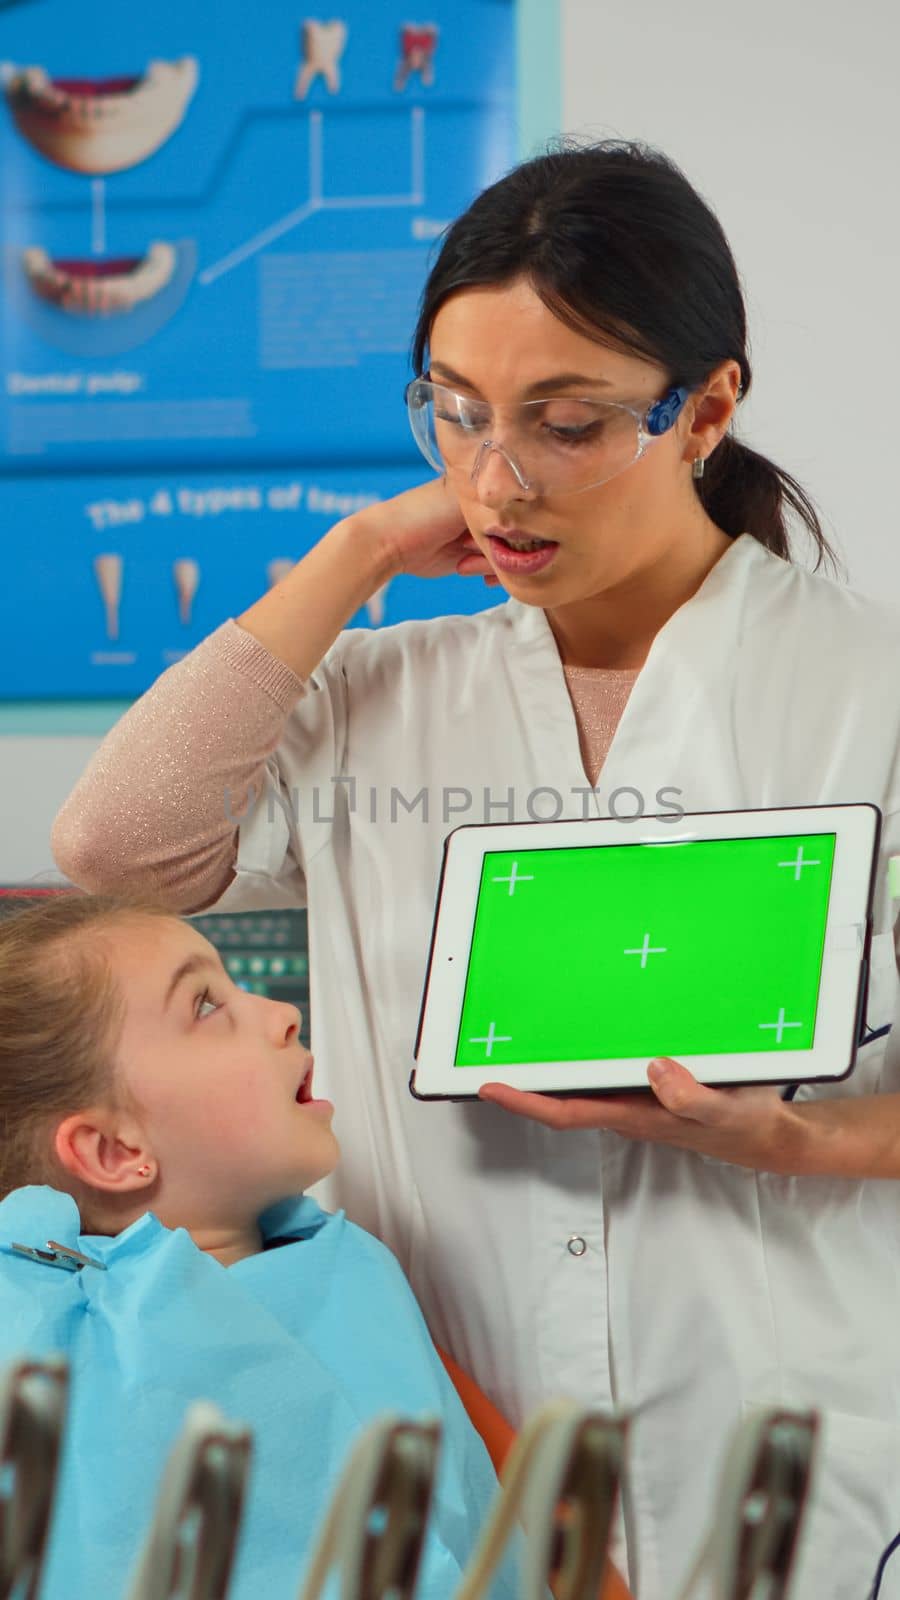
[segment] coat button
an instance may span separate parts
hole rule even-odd
[[[583,1256],[588,1248],[585,1241],[581,1236],[571,1236],[567,1243],[567,1248],[570,1254],[576,1257]]]

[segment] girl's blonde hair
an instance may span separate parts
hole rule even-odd
[[[104,954],[104,937],[128,920],[177,915],[145,897],[94,895],[67,890],[0,920],[0,1199],[22,1185],[46,1183],[65,1188],[53,1151],[53,1131],[61,1118],[91,1104],[116,1102],[115,1051],[124,1019],[125,1001]]]

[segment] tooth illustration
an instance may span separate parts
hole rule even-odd
[[[405,89],[411,75],[418,72],[422,86],[430,87],[434,82],[434,59],[439,37],[439,27],[433,23],[409,23],[402,24],[400,32],[400,57],[395,74],[394,87],[399,93]]]
[[[198,562],[191,558],[181,558],[174,561],[172,569],[179,605],[179,617],[183,625],[190,625],[192,603],[200,582],[200,570]]]
[[[376,591],[370,598],[366,604],[366,610],[371,624],[375,627],[381,626],[385,616],[385,603],[390,581]]]
[[[122,587],[123,559],[120,554],[103,554],[95,557],[93,564],[95,575],[105,606],[107,637],[111,640],[117,640],[119,636],[119,608]]]
[[[91,317],[114,316],[129,312],[136,306],[153,298],[168,286],[175,272],[177,257],[175,248],[167,242],[153,242],[145,256],[99,259],[51,258],[44,249],[33,246],[22,252],[22,265],[32,293],[69,313]]]
[[[0,78],[9,108],[19,132],[47,159],[68,170],[98,176],[130,168],[147,158],[163,145],[181,123],[198,82],[198,64],[192,56],[172,62],[152,61],[142,76],[96,79],[51,78],[43,67],[4,65]]]
[[[292,558],[276,558],[268,563],[266,569],[269,587],[273,587],[279,582],[292,570],[296,563]]]
[[[301,51],[302,61],[295,80],[294,99],[304,100],[313,82],[319,74],[323,77],[330,93],[337,93],[341,85],[339,64],[346,45],[348,29],[342,20],[323,22],[314,19],[306,19],[301,26]]]

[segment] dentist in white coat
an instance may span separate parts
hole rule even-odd
[[[825,1461],[797,1573],[796,1600],[863,1600],[900,1519],[900,1058],[888,1045],[897,989],[886,859],[900,852],[900,633],[896,614],[791,561],[785,514],[794,512],[827,558],[816,514],[795,481],[735,439],[732,416],[751,379],[742,300],[731,252],[716,220],[677,168],[643,148],[609,145],[539,157],[492,186],[450,229],[424,294],[409,402],[414,431],[440,479],[338,523],[278,586],[163,676],[109,735],[58,819],[53,837],[60,866],[87,888],[153,888],[180,911],[309,905],[315,1052],[344,1150],[342,1204],[396,1250],[434,1332],[516,1423],[545,1396],[562,1392],[634,1413],[621,1557],[639,1600],[669,1600],[705,1529],[724,1442],[737,1419],[760,1405],[819,1406],[825,1414]],[[866,1044],[850,1080],[783,1100],[777,1090],[706,1090],[676,1063],[650,1075],[654,1096],[562,1102],[496,1088],[472,1106],[417,1104],[407,1089],[444,835],[458,822],[872,801],[885,813]],[[501,584],[510,598],[483,614],[342,631],[359,606],[398,573],[435,577],[455,571]],[[228,1029],[228,978],[210,984],[220,1008],[196,1025]],[[900,1557],[884,1570],[881,1597],[900,1594]],[[165,759],[142,771],[143,751],[164,748]],[[797,404],[817,405],[798,376]]]

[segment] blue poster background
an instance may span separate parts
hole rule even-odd
[[[431,0],[415,25],[401,1],[337,0],[325,23],[289,0],[156,0],[152,7],[109,6],[106,0],[21,0],[0,10],[0,210],[4,235],[0,287],[0,479],[5,553],[0,697],[118,696],[136,693],[220,622],[265,590],[277,561],[297,560],[347,507],[382,498],[428,476],[410,437],[402,399],[415,309],[437,236],[449,220],[515,159],[513,0]],[[498,597],[478,580],[398,581],[353,621],[377,627],[407,617],[479,609]],[[102,304],[104,294],[143,279],[145,287],[129,309]],[[91,311],[58,289],[67,274],[96,293]],[[165,270],[150,283],[149,265],[162,257]]]

